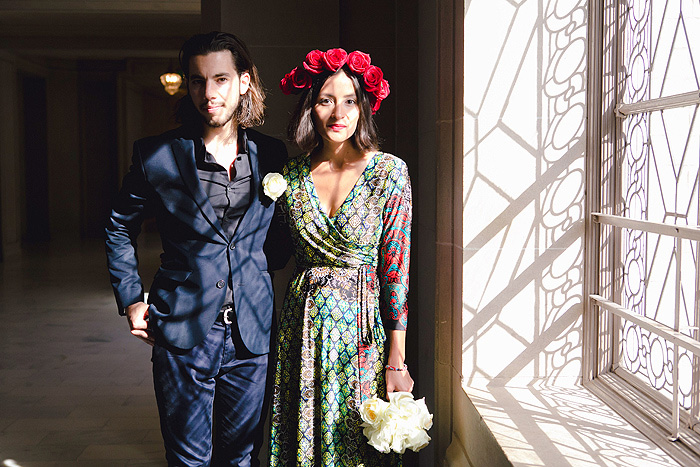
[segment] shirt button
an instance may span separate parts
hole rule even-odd
[[[221,289],[225,286],[225,282],[224,280],[220,280],[216,283],[216,287],[219,289]]]
[[[234,250],[236,248],[235,244],[230,244],[229,247],[230,250]]]

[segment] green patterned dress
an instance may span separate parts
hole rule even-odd
[[[345,201],[331,218],[322,211],[311,176],[309,155],[301,155],[287,162],[283,175],[289,186],[281,199],[295,244],[296,269],[287,290],[281,316],[271,424],[271,466],[377,467],[400,465],[400,457],[392,454],[381,454],[369,445],[363,434],[358,409],[362,401],[375,395],[385,397],[384,366],[385,330],[406,330],[411,211],[411,190],[407,168],[404,162],[392,155],[379,152],[374,154]]]

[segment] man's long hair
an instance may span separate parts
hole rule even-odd
[[[239,76],[243,73],[250,73],[250,83],[248,91],[241,96],[238,106],[233,115],[234,121],[239,125],[246,128],[262,125],[264,121],[264,104],[265,94],[256,67],[244,42],[234,35],[229,33],[214,31],[204,34],[198,34],[193,36],[184,43],[179,54],[179,61],[186,80],[189,80],[189,66],[191,57],[227,50],[231,52],[235,69]],[[202,124],[202,117],[196,109],[188,92],[178,103],[176,114],[176,118],[178,122],[188,126],[197,126]]]

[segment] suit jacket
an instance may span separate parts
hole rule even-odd
[[[106,227],[106,248],[111,281],[120,313],[129,305],[144,299],[144,290],[137,268],[136,240],[144,217],[155,216],[163,247],[160,267],[155,276],[149,292],[149,325],[158,339],[164,340],[167,345],[180,349],[190,349],[202,341],[212,326],[225,300],[227,282],[231,281],[237,322],[243,342],[250,352],[260,355],[269,352],[273,304],[273,292],[269,269],[283,267],[291,252],[283,227],[272,221],[281,217],[275,214],[276,204],[263,193],[262,180],[267,173],[280,172],[287,156],[286,148],[281,141],[247,128],[248,146],[252,175],[253,194],[251,204],[243,216],[232,239],[227,238],[199,181],[195,159],[196,136],[183,127],[157,136],[134,142],[132,166],[125,178]]]

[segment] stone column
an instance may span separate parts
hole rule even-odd
[[[55,67],[47,76],[48,151],[50,235],[53,242],[76,242],[80,240],[80,191],[76,189],[80,184],[80,156],[78,119],[78,97],[77,72],[64,65]]]
[[[17,98],[18,89],[17,68],[14,56],[0,53],[0,219],[2,246],[4,257],[19,252],[21,241],[21,217],[22,207],[21,200],[22,176],[19,146],[19,104]]]

